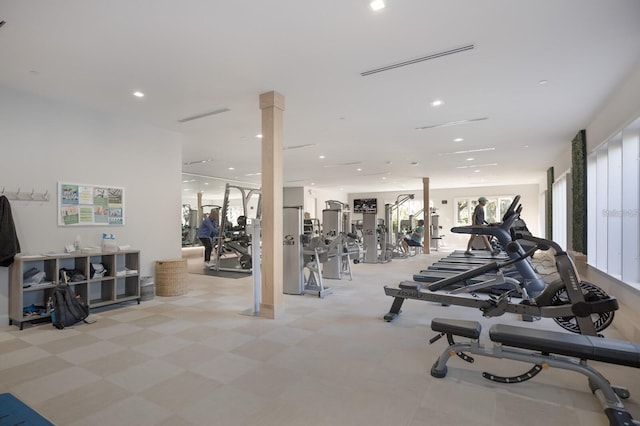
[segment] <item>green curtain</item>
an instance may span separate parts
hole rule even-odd
[[[572,196],[573,200],[572,223],[573,228],[572,233],[572,247],[574,251],[581,253],[586,254],[587,244],[587,187],[586,164],[586,131],[581,129],[572,141]]]
[[[552,233],[552,197],[552,188],[554,180],[554,168],[550,167],[547,171],[547,189],[546,193],[545,226],[545,238],[551,240],[553,236]]]

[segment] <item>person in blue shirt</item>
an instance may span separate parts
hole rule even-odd
[[[218,209],[212,209],[210,213],[203,221],[201,225],[198,229],[197,235],[205,248],[204,255],[205,266],[210,267],[214,265],[211,262],[211,255],[213,248],[213,239],[219,235],[219,213]]]
[[[424,220],[419,220],[417,226],[413,231],[410,237],[405,237],[402,242],[402,245],[404,253],[407,254],[409,253],[409,246],[419,247],[422,246],[422,241],[424,237],[424,231],[425,233],[424,224]]]

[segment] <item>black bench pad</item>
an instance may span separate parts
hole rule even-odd
[[[569,356],[577,358],[604,362],[632,367],[640,368],[640,344],[633,342],[583,335],[543,330],[499,324],[495,324],[489,329],[489,334],[492,341],[508,346],[554,354]]]
[[[431,323],[431,327],[433,331],[444,333],[448,333],[459,336],[473,339],[477,339],[480,337],[481,329],[481,324],[476,321],[434,318]]]

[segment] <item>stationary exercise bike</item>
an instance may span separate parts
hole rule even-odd
[[[510,260],[500,263],[495,261],[456,275],[435,282],[423,289],[421,283],[413,281],[402,281],[398,288],[384,286],[385,294],[394,298],[391,308],[384,318],[388,323],[400,314],[402,305],[405,299],[412,299],[435,302],[445,305],[457,305],[479,308],[485,317],[499,316],[508,312],[522,315],[525,320],[531,320],[542,317],[553,318],[556,323],[568,331],[589,335],[596,335],[612,323],[615,311],[618,307],[617,299],[608,295],[596,285],[580,280],[576,268],[568,254],[556,242],[527,235],[514,235],[512,240],[506,243],[503,228],[496,235],[509,254]],[[514,286],[512,290],[506,291],[498,297],[490,296],[481,299],[474,291],[489,284],[483,282],[468,286],[468,291],[455,290],[455,294],[435,292],[453,285],[483,274],[490,270],[499,270],[512,264],[523,274],[523,281],[509,280],[503,281]],[[528,259],[536,250],[547,250],[552,247],[556,252],[554,256],[560,279],[547,286],[535,272]],[[523,300],[519,303],[513,303],[510,298],[514,292],[520,293]],[[534,245],[526,253],[518,240],[524,240]],[[511,219],[519,214],[520,208],[516,209],[513,203],[509,210]],[[464,227],[469,228],[476,233],[483,233],[481,227]],[[471,297],[458,294],[462,292],[469,293]]]

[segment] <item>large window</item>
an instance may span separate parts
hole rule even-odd
[[[485,220],[490,223],[500,222],[504,214],[510,205],[513,199],[513,196],[490,196],[486,197],[488,200],[485,206]],[[478,199],[480,196],[464,198],[455,198],[455,203],[456,213],[455,211],[456,222],[456,226],[461,226],[470,225],[473,212],[478,204]]]
[[[587,158],[587,178],[588,186],[587,209],[588,237],[587,246],[588,264],[628,284],[640,285],[640,166],[637,161],[640,156],[640,118],[600,147]]]

